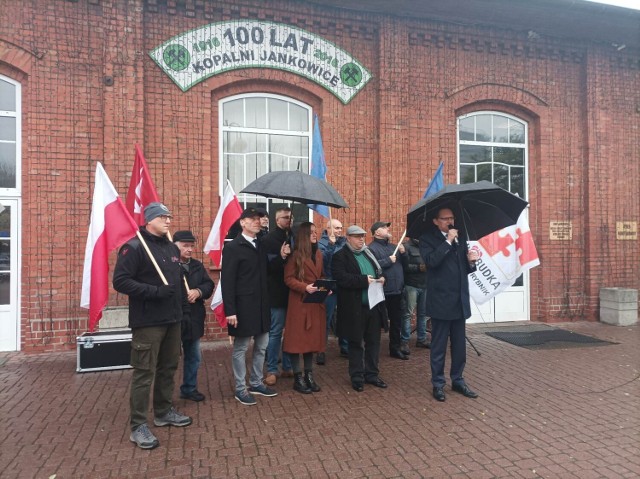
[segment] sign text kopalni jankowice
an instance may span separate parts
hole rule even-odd
[[[184,92],[208,77],[232,70],[250,68],[270,68],[288,71],[309,79],[324,87],[346,104],[371,80],[371,73],[352,56],[332,43],[307,31],[288,25],[255,20],[244,20],[210,24],[173,37],[150,52],[150,56]]]

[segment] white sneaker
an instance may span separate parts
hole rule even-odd
[[[130,437],[130,441],[136,443],[139,448],[146,449],[151,449],[155,448],[159,446],[159,440],[155,437],[146,424],[142,424],[132,431]]]

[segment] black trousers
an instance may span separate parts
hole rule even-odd
[[[403,297],[402,293],[395,295],[385,295],[385,302],[389,319],[389,348],[390,352],[397,351],[401,348],[401,329],[402,323],[403,303],[402,305]]]
[[[349,340],[348,358],[349,364],[349,373],[352,383],[361,384],[366,380],[374,380],[378,377],[379,371],[378,365],[379,361],[381,330],[381,322],[378,314],[371,311],[367,306],[362,306],[363,326],[363,338],[357,341]]]
[[[444,372],[445,360],[447,345],[450,339],[451,345],[451,358],[450,377],[453,384],[464,382],[463,373],[466,362],[465,319],[446,320],[431,318],[432,324],[432,333],[430,357],[430,363],[432,375],[432,385],[435,387],[443,387],[446,383]]]

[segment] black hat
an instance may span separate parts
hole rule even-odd
[[[261,207],[257,207],[255,208],[261,216],[268,216],[268,213],[266,209]]]
[[[163,204],[159,202],[152,202],[147,205],[144,209],[145,222],[148,223],[158,217],[163,216],[167,216],[172,217],[172,216],[168,208]]]
[[[173,236],[173,241],[176,242],[180,241],[185,242],[194,242],[197,240],[196,239],[192,232],[188,230],[179,230],[181,231],[176,231]]]
[[[240,219],[242,219],[254,217],[262,217],[267,216],[266,212],[263,208],[247,207],[242,213],[240,217]]]
[[[371,227],[371,233],[374,234],[377,229],[381,227],[388,227],[392,224],[390,222],[386,222],[378,221],[379,222],[375,222]]]

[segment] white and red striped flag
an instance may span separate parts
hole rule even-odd
[[[242,212],[242,209],[238,200],[228,179],[223,194],[223,198],[211,230],[204,247],[204,252],[208,254],[215,265],[220,266],[221,262],[223,244],[229,230],[239,218]],[[214,312],[217,321],[222,328],[227,326],[226,316],[224,310],[221,291],[222,277],[222,273],[211,302],[211,308]]]
[[[216,266],[221,266],[222,250],[225,238],[229,230],[232,226],[239,218],[242,212],[240,204],[228,180],[224,191],[222,201],[211,230],[204,247],[204,252],[208,254]]]
[[[129,214],[101,164],[97,163],[91,217],[85,253],[81,300],[81,307],[89,309],[89,318],[88,329],[92,332],[102,316],[102,312],[107,303],[109,292],[109,283],[108,278],[109,268],[108,259],[109,253],[123,244],[137,233],[138,227]]]
[[[135,221],[139,225],[145,225],[144,212],[144,207],[150,203],[155,202],[160,202],[156,189],[151,178],[147,164],[140,148],[136,143],[135,148],[136,153],[129,188],[126,199],[127,209]]]

